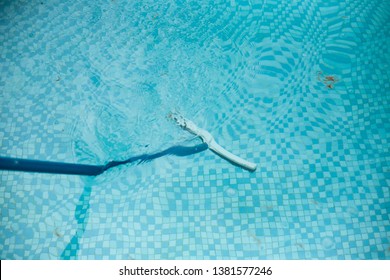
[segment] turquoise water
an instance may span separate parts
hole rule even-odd
[[[0,171],[0,200],[1,206],[0,259],[390,259],[389,119],[390,113],[390,3],[378,0],[322,1],[119,1],[34,1],[21,0],[0,2],[0,156],[94,164],[101,164],[145,153],[154,153],[178,144],[195,145],[201,142],[166,119],[169,112],[177,111],[211,133],[223,147],[258,165],[256,172],[251,173],[231,164],[209,151],[184,157],[166,156],[148,162],[117,167],[97,177],[85,177]]]

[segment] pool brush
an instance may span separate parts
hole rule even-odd
[[[235,155],[228,151],[222,147],[217,143],[212,135],[207,131],[198,127],[191,121],[185,118],[177,113],[171,113],[167,116],[176,122],[177,125],[195,135],[201,138],[204,143],[207,144],[208,148],[218,155],[234,164],[239,166],[250,171],[255,171],[257,166],[255,163],[250,162]]]

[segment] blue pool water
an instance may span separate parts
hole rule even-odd
[[[390,3],[382,0],[304,1],[287,0],[197,1],[176,0],[111,1],[9,0],[0,2],[0,156],[92,164],[104,164],[111,160],[122,160],[135,155],[155,153],[175,145],[197,145],[200,141],[171,123],[166,116],[170,111],[177,111],[211,133],[223,147],[259,165],[253,173],[232,165],[209,150],[184,157],[166,156],[147,162],[116,167],[97,177],[88,177],[0,171],[0,259],[390,259],[390,171],[389,167],[390,111]]]

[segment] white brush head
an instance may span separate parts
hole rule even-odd
[[[186,119],[178,113],[170,113],[167,117],[175,121],[177,125],[195,135],[199,136],[203,142],[207,144],[209,148],[217,154],[231,162],[251,171],[255,171],[258,166],[256,164],[245,160],[231,153],[223,148],[215,141],[213,136],[207,131],[198,127],[191,121]]]

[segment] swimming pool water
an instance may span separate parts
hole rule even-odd
[[[0,200],[1,206],[0,259],[390,259],[389,135],[390,95],[390,6],[388,1],[371,0],[315,1],[276,0],[250,1],[158,1],[84,1],[7,0],[0,3],[0,156],[94,164],[100,164],[145,153],[155,153],[176,144],[194,145],[200,142],[166,119],[168,112],[177,111],[212,133],[218,142],[232,152],[258,164],[257,170],[252,173],[234,166],[207,150],[187,157],[166,156],[147,162],[117,167],[97,177],[85,177],[0,171]]]

